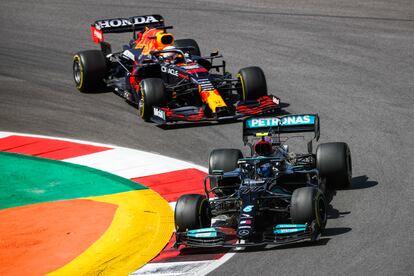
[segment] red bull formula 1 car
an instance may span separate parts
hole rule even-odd
[[[249,67],[241,69],[235,78],[226,71],[226,64],[224,60],[217,64],[216,60],[223,57],[217,52],[213,53],[206,57],[202,56],[197,42],[192,39],[176,39],[168,31],[172,26],[165,26],[163,17],[159,15],[147,15],[127,18],[119,18],[100,20],[91,25],[92,37],[95,43],[100,44],[101,49],[82,51],[76,54],[73,61],[73,73],[77,89],[82,92],[89,93],[112,90],[117,94],[138,107],[140,117],[146,121],[150,121],[161,124],[179,121],[219,121],[236,119],[244,116],[268,113],[273,113],[279,109],[279,98],[268,94],[266,80],[263,71],[258,67]],[[122,51],[112,52],[111,45],[104,41],[104,33],[121,33],[124,32],[133,32],[133,37],[128,45],[124,45]]]

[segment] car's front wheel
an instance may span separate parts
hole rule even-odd
[[[324,228],[327,222],[326,205],[327,207],[325,198],[323,194],[320,190],[313,187],[303,187],[295,190],[292,195],[291,200],[290,212],[292,223],[297,224],[303,224],[307,223],[309,226],[314,221],[321,231]]]
[[[205,196],[197,194],[187,194],[181,196],[177,201],[174,214],[175,224],[177,232],[184,232],[188,230],[203,228],[209,227],[211,224],[210,207],[208,199]]]
[[[263,71],[260,67],[252,66],[254,67],[249,67],[241,69],[238,73],[237,77],[239,81],[239,92],[241,100],[255,100],[259,98],[268,94],[267,87],[266,79]]]
[[[140,93],[141,97],[138,103],[138,109],[140,117],[145,121],[149,121],[153,114],[153,107],[155,106],[160,107],[166,104],[166,97],[165,88],[164,84],[162,80],[158,78],[148,78],[140,81]]]

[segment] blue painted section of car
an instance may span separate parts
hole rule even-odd
[[[275,226],[275,229],[294,228],[306,228],[309,226],[306,224],[279,224]]]
[[[212,238],[217,237],[217,230],[214,228],[200,228],[202,229],[198,229],[188,230],[187,235],[188,237],[201,238]]]
[[[288,234],[300,232],[303,232],[309,229],[307,224],[279,224],[275,226],[273,230],[274,234]]]
[[[290,116],[285,116],[281,118],[277,117],[269,117],[255,118],[251,118],[246,120],[246,127],[249,128],[258,128],[269,127],[288,126],[292,126],[311,125],[315,124],[316,116],[314,115],[294,115]]]

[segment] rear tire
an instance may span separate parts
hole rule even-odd
[[[176,230],[178,232],[184,232],[188,230],[195,229],[210,227],[211,224],[210,207],[208,199],[204,196],[197,194],[187,194],[181,196],[177,201],[174,214]]]
[[[175,47],[180,48],[192,47],[194,48],[188,51],[191,55],[201,56],[201,52],[198,43],[193,39],[178,39],[180,40],[175,40],[174,45]]]
[[[210,153],[209,160],[209,174],[212,174],[214,170],[222,170],[223,172],[227,172],[232,171],[238,168],[237,163],[239,159],[243,158],[243,155],[241,151],[237,149],[215,149]],[[212,189],[218,187],[234,186],[240,183],[240,180],[237,178],[228,178],[219,181],[215,181],[215,179],[210,179],[210,188]],[[234,189],[222,189],[214,191],[218,195],[226,195],[234,193]]]
[[[324,229],[327,220],[327,216],[326,212],[327,208],[325,198],[322,192],[318,189],[311,187],[304,187],[294,190],[291,199],[290,216],[291,214],[292,223],[297,224],[303,224],[307,223],[309,226],[314,221],[315,221],[320,230]]]
[[[150,119],[153,115],[153,107],[155,106],[160,107],[166,104],[166,97],[165,88],[164,84],[162,80],[158,78],[148,78],[140,81],[140,92],[141,96],[140,100],[138,104],[138,108],[140,117],[145,121],[150,121]]]
[[[259,67],[249,67],[241,69],[237,75],[238,80],[239,78],[240,86],[239,93],[242,100],[255,100],[268,94],[267,89],[267,84],[265,76],[263,70]]]
[[[326,178],[326,182],[327,188],[334,189],[345,188],[351,186],[352,176],[352,164],[351,155],[349,147],[346,143],[340,142],[334,142],[328,143],[321,144],[317,147],[316,154],[316,166],[319,171],[321,177]]]
[[[79,91],[84,93],[103,92],[105,91],[106,85],[103,80],[107,73],[107,68],[105,56],[103,54],[100,50],[86,50],[88,51],[83,51],[76,54],[73,59],[73,74],[76,87]]]

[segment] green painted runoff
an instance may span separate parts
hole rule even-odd
[[[127,179],[102,171],[88,167],[65,162],[11,153],[0,152],[0,209],[52,201],[72,199],[79,198],[112,194],[129,191],[147,189],[146,187]]]

